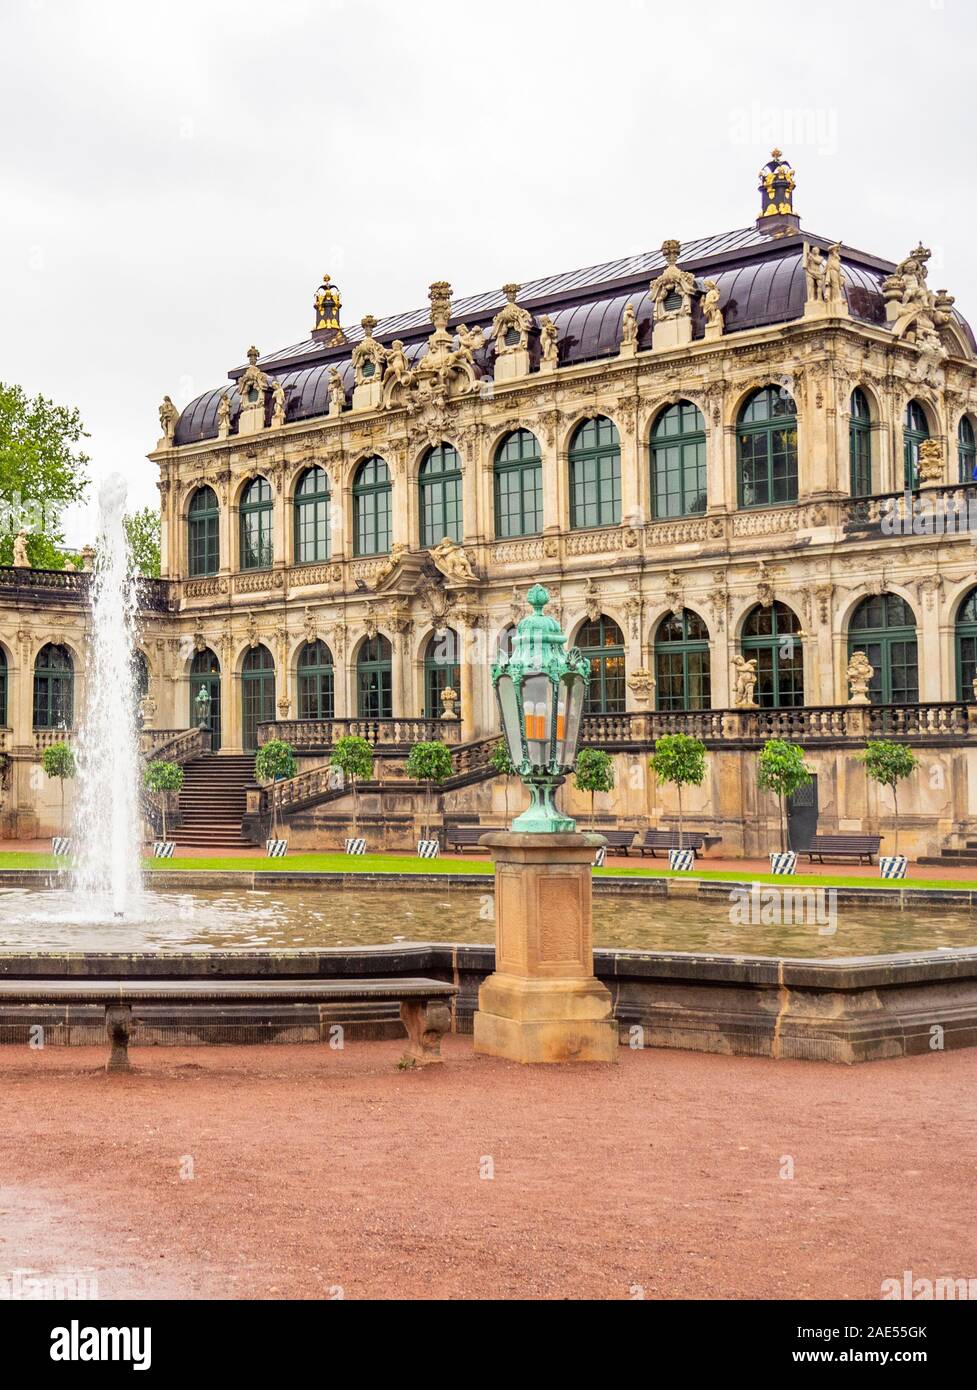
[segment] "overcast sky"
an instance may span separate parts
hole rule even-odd
[[[166,0],[0,0],[0,95],[3,213],[0,223],[0,377],[82,409],[95,474],[118,468],[130,478],[132,505],[157,502],[153,468],[144,457],[159,436],[157,407],[166,392],[180,405],[223,380],[253,341],[264,352],[303,340],[312,325],[312,296],[325,270],[341,285],[346,323],[421,306],[430,281],[447,278],[459,295],[531,278],[750,224],[757,212],[756,173],[777,143],[798,171],[795,207],[807,228],[895,260],[922,239],[935,250],[931,283],[949,288],[964,314],[977,319],[974,71],[977,9],[963,0],[851,0],[810,6],[694,0],[664,6],[639,0],[499,0],[477,6],[444,0]],[[87,540],[91,521],[78,517],[70,539]]]

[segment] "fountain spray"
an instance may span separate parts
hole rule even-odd
[[[91,909],[108,906],[115,917],[123,917],[141,886],[140,853],[141,802],[139,784],[139,755],[134,668],[137,600],[135,576],[131,573],[123,521],[128,483],[118,472],[106,476],[98,490],[99,514],[95,564],[91,589],[91,619],[84,699],[84,713],[76,747],[77,774],[76,825],[76,887]]]

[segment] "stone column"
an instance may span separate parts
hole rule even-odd
[[[619,1030],[612,1016],[611,994],[593,975],[591,874],[594,850],[605,841],[598,834],[524,834],[493,831],[482,838],[495,857],[496,970],[479,988],[479,1006],[474,1018],[474,1051],[525,1063],[580,1061],[616,1062]]]

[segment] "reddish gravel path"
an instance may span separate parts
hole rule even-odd
[[[101,1296],[328,1297],[337,1285],[352,1297],[626,1298],[637,1284],[651,1297],[877,1298],[883,1277],[977,1276],[977,1238],[973,1210],[977,1123],[977,1050],[855,1067],[622,1050],[616,1068],[523,1068],[473,1055],[469,1038],[449,1038],[446,1068],[401,1074],[398,1043],[350,1043],[342,1054],[323,1047],[133,1049],[139,1072],[127,1077],[106,1077],[103,1050],[0,1048],[0,1278],[19,1267],[45,1273],[95,1269]],[[786,1155],[795,1163],[792,1181],[779,1176]],[[494,1179],[478,1176],[486,1156],[494,1163]],[[186,1155],[193,1160],[193,1180],[179,1176]]]

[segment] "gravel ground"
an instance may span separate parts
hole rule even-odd
[[[101,1297],[410,1298],[654,1298],[878,1298],[884,1277],[977,1277],[973,1203],[977,1124],[977,1049],[854,1067],[622,1049],[617,1067],[526,1068],[474,1055],[468,1037],[446,1040],[446,1067],[401,1073],[397,1042],[350,1043],[342,1053],[320,1045],[133,1049],[137,1072],[119,1077],[104,1074],[104,1050],[0,1048],[0,1281],[19,1268],[44,1276],[95,1272]]]

